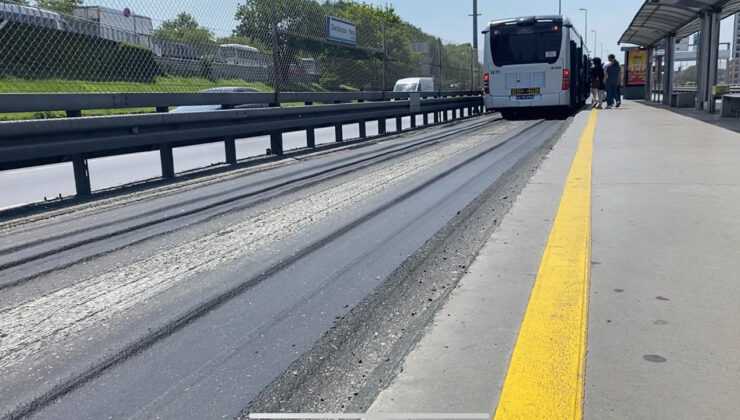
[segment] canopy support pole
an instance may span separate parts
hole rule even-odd
[[[710,22],[711,32],[708,32],[709,35],[708,40],[710,44],[708,53],[707,80],[707,91],[705,111],[709,113],[714,113],[716,110],[716,103],[713,90],[712,88],[717,84],[718,74],[719,37],[720,33],[720,15],[718,11],[712,11],[707,14],[707,17]]]
[[[665,72],[663,88],[663,105],[671,106],[673,91],[673,74],[675,51],[675,34],[669,34],[665,39],[665,53],[664,57],[665,61],[665,65],[664,72]]]
[[[652,69],[653,65],[653,46],[649,46],[646,50],[647,50],[646,68],[645,93],[645,101],[651,101],[652,97],[653,85],[653,73]]]

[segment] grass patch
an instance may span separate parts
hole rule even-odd
[[[345,92],[358,92],[361,90],[357,88],[349,85],[344,84],[340,84],[339,86],[339,90]]]
[[[100,93],[123,92],[129,93],[152,92],[172,93],[181,92],[196,92],[207,88],[232,86],[247,87],[253,87],[265,92],[273,91],[272,87],[260,82],[247,82],[237,79],[210,81],[204,78],[195,78],[169,77],[157,77],[155,83],[145,83],[110,81],[93,81],[52,79],[28,80],[12,77],[0,78],[0,93]]]
[[[261,82],[246,82],[240,79],[230,80],[219,80],[212,82],[203,78],[158,77],[154,83],[116,82],[117,81],[102,82],[56,79],[28,80],[12,77],[0,78],[0,93],[110,93],[114,92],[137,93],[157,92],[162,93],[195,92],[210,88],[235,86],[244,87],[252,87],[264,92],[272,92],[273,88]],[[40,112],[0,113],[0,121],[59,118],[67,116],[64,111],[46,111]],[[142,108],[131,108],[84,110],[83,116],[123,115],[127,114],[150,113],[155,112],[155,107],[146,107]]]
[[[327,90],[317,83],[286,83],[281,87],[281,91],[286,92],[327,92]]]
[[[0,121],[30,120],[33,119],[44,119],[61,118],[66,117],[66,113],[63,111],[44,111],[42,112],[3,113],[0,113]],[[157,110],[153,107],[145,107],[143,108],[132,108],[110,109],[84,110],[82,114],[84,116],[96,116],[119,115],[153,113]]]
[[[53,79],[28,80],[12,77],[0,78],[0,94],[5,93],[112,93],[116,92],[137,93],[157,92],[162,93],[195,92],[210,88],[235,86],[244,87],[252,87],[264,92],[273,92],[273,87],[261,82],[246,82],[239,79],[210,81],[204,78],[169,77],[158,77],[154,83],[119,82],[115,81],[99,82],[92,81]],[[40,112],[0,113],[0,121],[60,118],[67,116],[64,111],[46,111]],[[82,116],[97,116],[151,113],[156,111],[154,107],[84,110]],[[328,92],[317,83],[288,83],[282,86],[282,91],[309,92]],[[357,89],[347,85],[340,85],[340,91],[357,91]],[[285,107],[305,105],[301,102],[280,104]]]

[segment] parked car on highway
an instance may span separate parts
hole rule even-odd
[[[170,111],[172,113],[195,112],[220,110],[224,107],[219,104],[209,104],[207,105],[196,105],[180,106],[175,108]],[[203,93],[261,93],[261,91],[255,88],[247,87],[219,87],[215,88],[211,88],[200,91]],[[260,108],[267,107],[268,103],[244,103],[246,104],[235,105],[233,109],[254,108]]]
[[[393,91],[396,92],[430,92],[435,91],[434,79],[430,77],[416,77],[412,78],[406,78],[398,80],[395,85]]]

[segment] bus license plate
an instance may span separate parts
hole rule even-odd
[[[517,95],[516,98],[518,100],[533,100],[535,99],[535,95]]]
[[[534,95],[538,95],[540,94],[540,90],[539,86],[534,88],[517,88],[511,89],[511,95],[515,96]]]

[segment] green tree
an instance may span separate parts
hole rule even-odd
[[[167,39],[180,42],[188,43],[207,44],[215,44],[214,37],[212,31],[207,28],[200,26],[196,20],[188,13],[182,12],[173,20],[164,21],[161,26],[153,31],[153,36],[159,38]]]
[[[324,8],[314,0],[275,0],[275,7],[273,12],[271,1],[263,0],[246,0],[244,4],[240,4],[236,13],[236,19],[239,23],[234,33],[235,36],[251,39],[257,48],[272,53],[277,49],[277,53],[281,57],[278,76],[281,81],[288,80],[291,64],[295,64],[303,51],[320,49],[320,44],[323,39],[324,27]],[[277,45],[273,39],[273,21],[277,28]]]
[[[472,89],[476,88],[472,79],[475,74],[480,74],[482,69],[477,59],[473,62],[472,46],[468,43],[464,44],[445,44],[442,48],[442,65],[443,69],[442,74],[442,88],[445,89],[451,88],[456,89]],[[471,72],[471,68],[475,70],[475,73]]]
[[[324,43],[322,50],[317,56],[323,72],[330,75],[322,74],[323,87],[334,90],[334,86],[346,85],[365,90],[374,90],[383,89],[383,27],[385,26],[386,49],[389,56],[386,74],[394,74],[397,69],[414,58],[409,48],[410,42],[403,32],[406,25],[392,7],[380,7],[347,1],[324,4],[325,14],[335,16],[355,23],[357,31],[357,49],[336,44]],[[386,83],[391,85],[394,81],[390,75]],[[394,58],[401,57],[400,61]]]
[[[274,0],[274,11],[270,0],[246,0],[237,9],[236,18],[238,25],[233,35],[251,40],[251,45],[271,54],[276,46],[280,59],[280,76],[282,80],[288,79],[291,68],[296,68],[301,58],[311,57],[318,61],[321,72],[321,85],[329,89],[335,89],[341,84],[363,89],[391,88],[396,79],[413,76],[429,76],[438,77],[437,72],[429,69],[436,68],[440,52],[436,38],[403,20],[392,7],[372,5],[344,0],[319,2],[315,0]],[[333,16],[353,22],[357,30],[357,46],[352,46],[326,41],[325,16]],[[382,86],[384,57],[386,62],[386,86]],[[273,38],[273,19],[277,30],[276,44]],[[426,48],[412,48],[421,45]]]
[[[58,13],[65,14],[69,15],[73,13],[74,9],[83,5],[83,0],[37,0],[37,6],[42,9],[50,10]]]
[[[676,82],[679,84],[686,84],[691,82],[696,83],[697,79],[697,67],[693,65],[682,70],[676,71]]]

